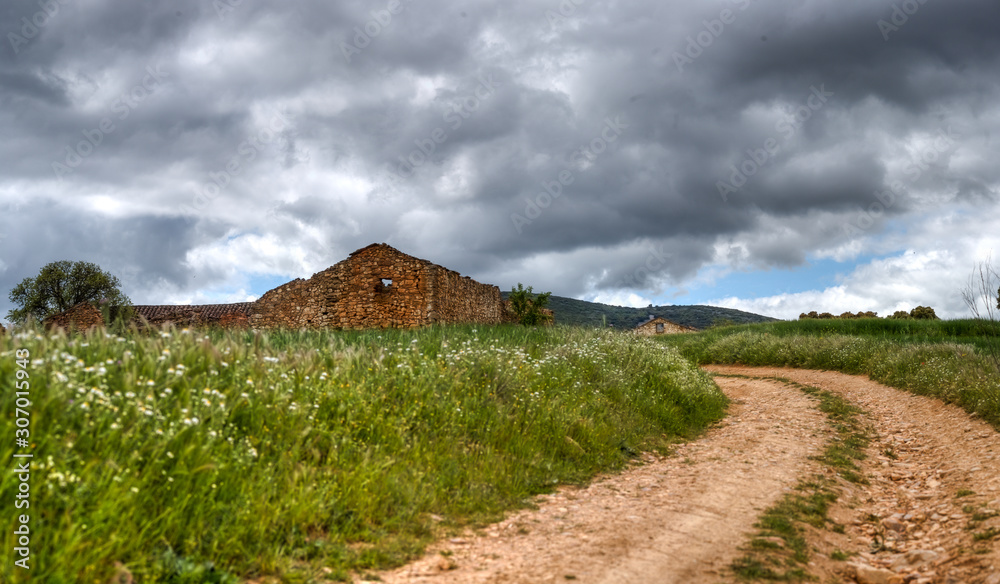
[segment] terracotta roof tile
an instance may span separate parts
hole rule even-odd
[[[183,314],[191,312],[199,313],[204,320],[217,320],[225,314],[238,313],[249,316],[254,302],[241,302],[243,303],[196,305],[135,305],[134,308],[138,314],[149,320],[168,318],[174,314]]]

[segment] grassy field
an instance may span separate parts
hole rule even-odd
[[[661,337],[661,342],[675,347],[695,363],[733,363],[798,367],[867,375],[872,379],[888,385],[956,404],[982,417],[1000,430],[1000,374],[988,348],[1000,344],[1000,326],[984,327],[982,322],[970,320],[940,321],[922,320],[849,319],[845,320],[807,320],[722,327],[695,334]]]
[[[908,345],[935,343],[970,344],[984,349],[991,336],[995,338],[1000,336],[1000,325],[968,319],[960,320],[918,320],[866,318],[862,319],[811,319],[763,323],[742,327],[728,327],[706,331],[710,335],[721,333],[727,335],[739,330],[750,330],[780,337],[797,336],[818,336],[841,335],[872,339],[884,339]]]
[[[93,334],[73,339],[30,331],[0,338],[0,435],[0,456],[13,470],[15,453],[32,452],[29,509],[13,510],[19,475],[4,471],[0,486],[6,517],[29,513],[31,580],[50,583],[108,582],[120,565],[141,582],[204,583],[277,575],[283,582],[308,582],[320,575],[332,578],[396,564],[415,555],[434,535],[457,527],[487,521],[560,483],[576,483],[621,466],[642,449],[664,449],[672,442],[693,436],[723,415],[727,401],[710,379],[670,347],[626,334],[563,328],[469,327],[392,331],[269,334],[169,331],[154,336]],[[18,412],[13,388],[20,370],[27,371],[31,404]],[[30,449],[15,446],[16,418],[30,419]],[[3,582],[27,581],[26,572],[6,561],[0,570]],[[18,544],[10,522],[0,538],[8,554]],[[28,360],[19,362],[16,350],[28,350]]]

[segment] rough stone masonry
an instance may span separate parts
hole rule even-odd
[[[306,279],[297,279],[269,291],[256,301],[236,304],[191,306],[135,305],[138,324],[156,326],[170,322],[178,326],[215,325],[225,327],[316,329],[412,328],[435,323],[471,323],[494,324],[517,321],[497,286],[480,283],[457,272],[401,252],[385,243],[369,245],[350,254],[348,258]],[[86,303],[47,319],[46,326],[83,330],[100,323],[100,311]],[[550,317],[553,312],[542,310]]]
[[[255,302],[249,318],[250,326],[257,328],[323,328],[346,329],[381,328],[412,328],[434,323],[499,323],[512,321],[497,286],[480,283],[456,272],[422,259],[407,255],[386,244],[371,244],[354,252],[346,259],[308,279],[297,279],[268,292]]]

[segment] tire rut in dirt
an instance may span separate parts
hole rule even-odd
[[[764,367],[708,366],[707,370],[723,374],[782,378],[837,393],[864,410],[877,435],[862,468],[870,484],[846,487],[839,503],[838,518],[848,526],[845,535],[816,532],[811,544],[827,552],[833,546],[851,555],[846,562],[818,561],[820,578],[848,576],[859,568],[887,581],[891,576],[917,584],[1000,584],[1000,436],[993,428],[958,407],[879,384],[865,377],[831,372]]]

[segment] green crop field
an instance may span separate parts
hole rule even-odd
[[[539,329],[464,326],[402,331],[255,334],[170,330],[149,336],[96,333],[76,338],[30,331],[0,337],[1,434],[0,458],[11,462],[15,453],[31,452],[28,504],[30,572],[3,565],[0,580],[11,583],[29,574],[33,581],[51,583],[107,582],[127,570],[137,581],[181,583],[230,582],[275,575],[285,582],[306,582],[318,576],[345,579],[351,573],[395,565],[415,556],[433,536],[467,525],[481,524],[560,483],[585,482],[599,472],[619,468],[643,449],[663,450],[676,441],[692,437],[723,415],[727,401],[708,376],[664,344],[623,333],[555,327]],[[19,473],[5,472],[0,480],[0,500],[13,502],[20,489]],[[8,553],[20,544],[12,528],[0,537]],[[14,384],[25,382],[29,404],[16,402]],[[13,436],[22,428],[30,444],[18,448]]]
[[[675,347],[695,363],[733,363],[833,370],[854,374],[863,374],[882,383],[959,405],[971,413],[980,415],[1000,430],[1000,326],[986,321],[966,320],[936,320],[835,319],[790,321],[721,327],[694,334],[661,337],[659,341]]]
[[[1000,324],[969,319],[959,320],[931,320],[862,318],[858,319],[812,319],[758,323],[745,326],[720,327],[707,332],[710,339],[718,335],[727,336],[739,331],[751,331],[770,334],[779,337],[844,335],[872,339],[887,339],[902,344],[935,343],[969,344],[984,348],[1000,335]]]

